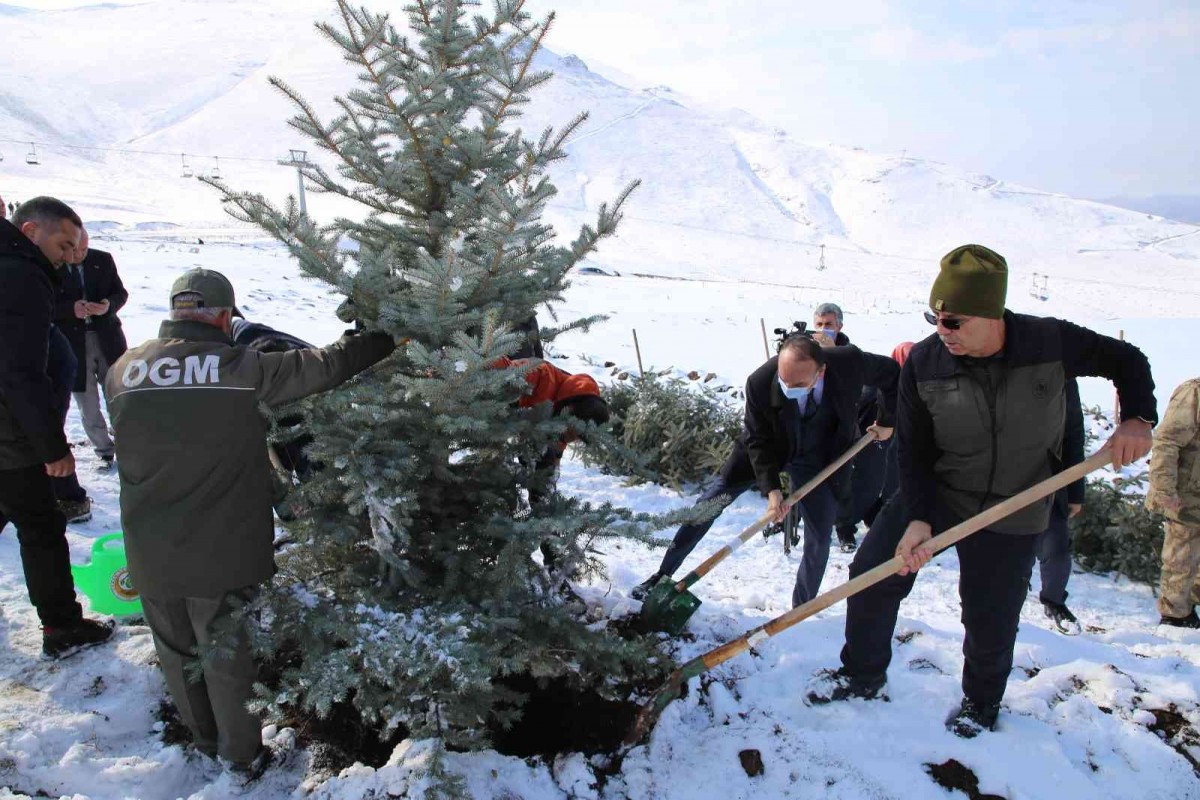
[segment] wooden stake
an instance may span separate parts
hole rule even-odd
[[[633,336],[639,371],[639,377],[644,377],[645,372],[644,371],[636,329],[633,329]]]
[[[771,358],[770,353],[764,318],[760,318],[760,326],[761,328],[765,354],[768,360]]]

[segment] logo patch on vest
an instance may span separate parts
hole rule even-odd
[[[934,380],[926,381],[921,383],[921,388],[930,392],[937,392],[958,391],[958,381],[955,379],[949,379],[947,380]]]
[[[1038,378],[1033,382],[1032,391],[1034,398],[1041,400],[1049,396],[1049,386],[1046,380]]]
[[[207,355],[202,358],[196,354],[184,358],[182,364],[178,359],[170,357],[160,358],[151,363],[141,359],[133,359],[128,362],[121,378],[122,384],[127,388],[134,388],[143,384],[147,378],[155,385],[160,387],[177,385],[181,382],[185,385],[220,384],[219,372],[220,358],[215,355]]]

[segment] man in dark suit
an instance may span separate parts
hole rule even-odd
[[[878,420],[873,428],[880,441],[889,438],[897,395],[898,365],[889,358],[864,352],[852,345],[823,348],[807,334],[796,333],[785,339],[778,354],[759,367],[747,380],[744,429],[732,454],[698,502],[722,498],[722,508],[753,487],[768,498],[768,511],[779,522],[787,515],[780,477],[786,471],[794,487],[800,487],[848,449],[859,436],[858,401],[866,385],[879,392]],[[845,467],[797,504],[804,523],[804,546],[792,600],[797,606],[816,596],[825,571],[842,482],[849,479]],[[634,597],[641,595],[663,575],[671,575],[711,527],[714,520],[681,526],[657,573],[637,588]]]
[[[88,236],[85,230],[71,264],[67,265],[56,294],[56,325],[69,340],[79,365],[72,395],[81,415],[85,431],[98,456],[106,467],[111,467],[114,456],[114,446],[107,423],[100,407],[100,394],[109,365],[126,352],[127,343],[117,314],[129,298],[118,274],[114,260],[108,252],[88,248]]]

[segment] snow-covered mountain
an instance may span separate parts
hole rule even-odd
[[[1155,315],[1175,313],[1158,298],[1162,291],[1200,293],[1200,227],[1024,187],[924,160],[797,140],[741,112],[713,110],[662,87],[645,88],[608,80],[577,58],[546,53],[542,65],[558,73],[527,110],[526,127],[535,133],[587,109],[592,119],[570,145],[571,157],[554,175],[560,191],[551,219],[569,231],[634,178],[642,178],[619,241],[606,247],[600,260],[620,270],[684,277],[752,280],[838,291],[879,308],[920,301],[932,266],[944,251],[969,240],[987,244],[1008,256],[1020,296],[1049,276],[1048,293],[1067,290],[1102,316],[1118,316],[1122,311],[1107,307],[1113,283],[1127,285],[1122,298]],[[233,184],[279,197],[295,190],[295,172],[274,163],[292,147],[314,148],[285,124],[292,110],[265,80],[276,74],[300,90],[321,111],[353,83],[353,72],[313,27],[313,20],[334,12],[327,0],[152,0],[132,5],[106,3],[65,11],[32,11],[0,6],[5,45],[0,54],[5,83],[0,99],[0,192],[13,199],[49,192],[72,200],[91,220],[228,224],[211,189],[180,174],[219,171]],[[310,209],[317,218],[334,213],[333,199],[310,197]],[[40,142],[38,166],[24,163],[31,142]],[[817,271],[822,244],[828,270]]]

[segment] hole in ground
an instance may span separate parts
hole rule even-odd
[[[527,674],[506,676],[498,681],[507,688],[526,696],[522,717],[506,731],[493,722],[489,726],[489,732],[497,752],[518,757],[544,756],[549,758],[562,753],[580,752],[586,754],[606,753],[616,750],[634,722],[639,707],[631,701],[617,701],[601,696],[595,689],[573,687],[564,678],[539,679]]]
[[[311,754],[311,770],[336,774],[356,762],[374,768],[382,767],[390,758],[396,746],[408,737],[408,730],[402,726],[384,738],[380,738],[380,731],[364,722],[358,711],[348,700],[335,705],[324,719],[310,713],[298,714],[283,723],[296,729],[298,744]]]

